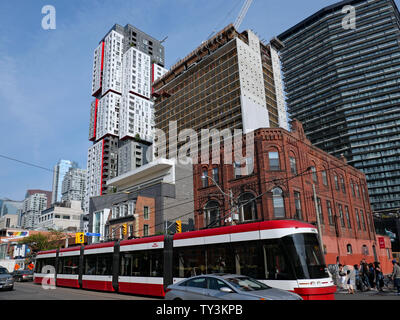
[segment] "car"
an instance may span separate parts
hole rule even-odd
[[[33,271],[29,270],[16,270],[18,271],[14,271],[12,275],[13,275],[14,280],[18,282],[27,281],[33,281]]]
[[[6,289],[11,291],[14,287],[14,281],[13,276],[9,273],[7,269],[3,267],[0,267],[0,289]]]
[[[209,274],[196,276],[189,278],[167,287],[165,297],[166,300],[303,300],[300,295],[283,290],[270,287],[259,281],[247,276],[231,274]]]

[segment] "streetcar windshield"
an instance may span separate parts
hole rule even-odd
[[[292,262],[297,279],[307,279],[324,278],[329,277],[323,256],[321,252],[317,236],[316,234],[306,233],[302,234],[296,234],[284,237],[282,240],[284,246]]]

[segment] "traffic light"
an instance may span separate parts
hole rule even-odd
[[[177,220],[176,223],[176,233],[181,233],[182,231],[182,222],[181,220]]]
[[[123,235],[126,235],[127,233],[127,223],[124,223],[122,226],[122,231]]]
[[[76,239],[75,243],[78,244],[80,243],[81,244],[85,243],[84,242],[84,233],[76,233]]]

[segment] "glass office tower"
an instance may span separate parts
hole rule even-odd
[[[288,109],[290,116],[303,122],[305,132],[314,145],[338,157],[344,155],[350,164],[366,173],[371,204],[374,211],[393,211],[400,210],[400,21],[399,10],[393,0],[353,0],[340,2],[323,9],[278,36],[285,46],[281,51]]]
[[[51,203],[53,204],[57,202],[60,202],[62,197],[62,183],[64,178],[66,174],[70,168],[78,168],[78,164],[76,162],[68,160],[60,160],[54,167],[53,178],[52,195],[52,199]]]

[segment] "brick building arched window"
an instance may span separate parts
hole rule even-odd
[[[283,192],[281,188],[277,187],[272,190],[273,210],[275,219],[276,218],[285,218],[285,208],[284,201]]]
[[[210,200],[205,206],[203,211],[204,213],[204,226],[206,227],[211,226],[215,227],[220,225],[220,206],[218,202],[213,200]]]

